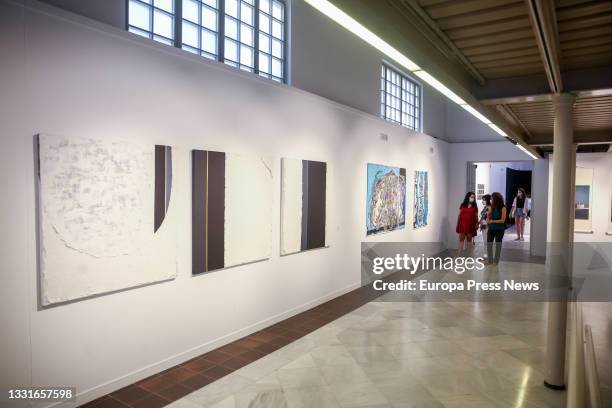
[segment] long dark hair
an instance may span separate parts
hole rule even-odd
[[[482,196],[482,198],[485,202],[486,207],[491,205],[491,196],[490,194],[486,194]]]
[[[502,195],[498,192],[494,192],[491,196],[491,204],[492,208],[500,208],[504,207],[504,199]]]
[[[518,192],[522,193],[521,194],[521,198],[526,199],[526,192],[524,188],[520,187],[519,189],[518,187]],[[518,194],[517,195],[518,197]]]
[[[476,202],[472,203],[469,202],[469,199],[473,194],[475,198],[475,193],[473,192],[468,192],[465,197],[461,205],[460,204],[460,208],[466,208],[470,206],[470,205],[474,207],[476,206]]]

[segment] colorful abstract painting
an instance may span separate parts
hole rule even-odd
[[[428,220],[428,173],[425,171],[415,171],[414,186],[414,219],[413,226],[415,229],[427,226]]]
[[[201,150],[192,150],[192,273],[195,274],[267,259],[271,257],[273,175],[271,158]]]
[[[403,168],[394,167],[378,164],[368,163],[367,170],[366,217],[367,235],[404,228],[405,226],[405,211],[406,207],[405,203],[406,193],[406,170]]]
[[[176,276],[178,211],[172,196],[172,147],[125,140],[101,139],[38,135],[39,176],[38,192],[40,217],[40,242],[41,304],[45,306],[171,279]]]
[[[280,250],[281,256],[307,250],[326,247],[326,200],[327,178],[327,163],[317,161],[283,158],[281,162],[281,235]]]

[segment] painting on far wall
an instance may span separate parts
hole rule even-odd
[[[192,150],[192,273],[197,274],[267,259],[271,257],[272,215],[272,191],[273,179],[272,162],[270,158],[200,150]]]
[[[413,227],[416,229],[427,226],[428,222],[428,173],[425,171],[415,171],[414,186],[414,216]]]
[[[172,147],[124,140],[98,139],[44,135],[38,135],[38,177],[41,304],[46,306],[166,280],[173,279],[177,272],[177,228],[178,212],[172,192],[173,174]]]
[[[575,200],[575,220],[589,220],[590,200],[590,186],[586,185],[576,185]]]
[[[281,237],[280,250],[281,256],[311,249],[326,247],[326,217],[327,163],[317,161],[282,158],[281,165]]]
[[[593,169],[576,167],[575,206],[575,214],[574,229],[578,232],[592,232],[592,206],[593,202],[592,198],[593,190]]]
[[[366,221],[367,231],[367,235],[404,228],[405,224],[406,172],[405,168],[400,168],[377,164],[368,163],[367,170]]]

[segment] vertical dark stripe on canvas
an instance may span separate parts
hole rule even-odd
[[[303,170],[303,204],[302,227],[302,250],[325,247],[326,217],[326,162],[304,161]]]
[[[154,193],[154,232],[156,232],[163,222],[166,212],[166,146],[160,145],[155,145],[155,170]]]
[[[225,153],[219,152],[208,152],[208,195],[207,199],[208,215],[208,236],[207,240],[208,244],[208,248],[207,271],[219,269],[224,268],[224,246],[225,216],[225,163],[226,157]]]
[[[302,251],[308,249],[308,215],[309,193],[308,189],[309,185],[309,176],[308,172],[309,168],[307,160],[302,160],[302,208],[301,231],[301,246],[300,248]]]
[[[308,189],[309,193],[308,218],[308,249],[325,247],[326,221],[326,162],[308,161],[309,173],[308,179],[309,185]]]
[[[192,274],[198,274],[206,271],[207,244],[206,235],[206,206],[207,184],[207,151],[193,150],[192,153]]]
[[[172,146],[165,146],[165,173],[166,177],[165,190],[165,212],[167,213],[169,206],[171,197],[172,187],[172,176],[173,178],[172,169]]]

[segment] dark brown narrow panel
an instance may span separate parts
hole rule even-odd
[[[303,172],[308,174],[305,178],[303,175],[303,180],[306,184],[303,187],[303,202],[307,202],[303,209],[303,213],[302,217],[303,221],[302,249],[311,249],[325,247],[326,211],[326,162],[304,161]],[[304,243],[304,228],[306,231],[306,240]]]
[[[308,160],[302,160],[302,209],[301,232],[301,251],[308,249],[308,218],[309,190],[308,192],[309,185]]]
[[[193,150],[192,153],[192,274],[198,274],[206,271],[207,243],[206,231],[207,227],[206,222],[206,203],[207,181],[207,151]]]
[[[160,145],[155,145],[155,171],[154,194],[154,232],[156,232],[163,222],[166,212],[166,146]]]
[[[166,179],[165,188],[165,212],[167,213],[169,206],[171,197],[173,176],[172,169],[172,146],[165,146],[165,181]]]
[[[208,193],[207,197],[208,219],[207,241],[208,245],[207,271],[224,268],[224,250],[225,186],[225,153],[219,152],[208,152]]]

